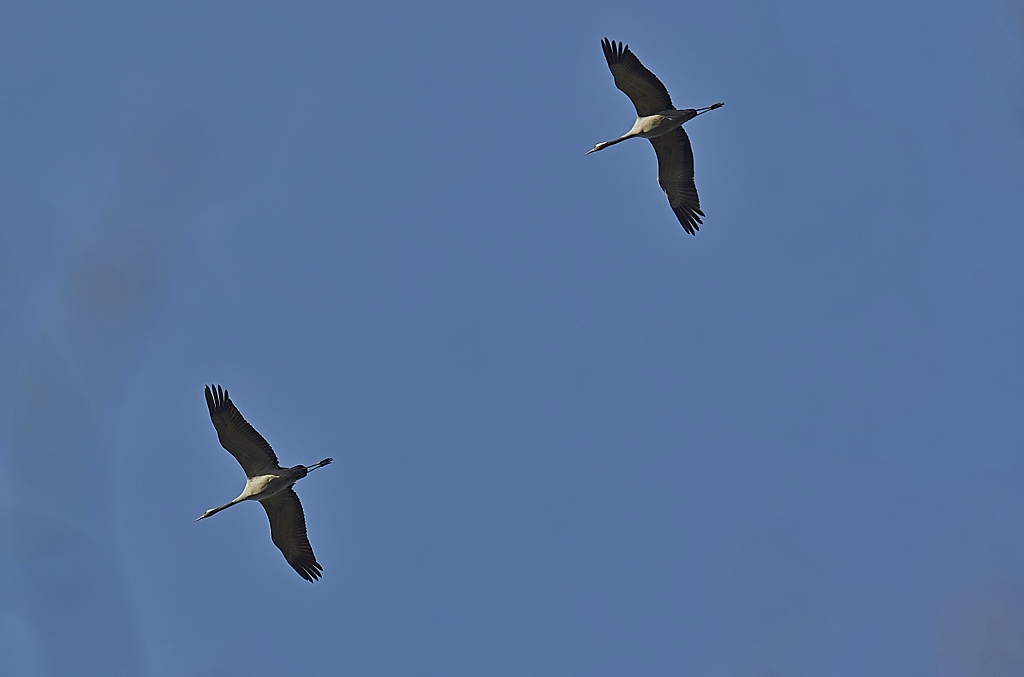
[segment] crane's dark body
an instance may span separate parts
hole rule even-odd
[[[694,162],[690,141],[682,126],[687,121],[705,112],[721,107],[722,103],[699,109],[675,110],[668,91],[656,76],[642,64],[626,45],[604,38],[602,48],[617,88],[624,92],[634,104],[638,116],[632,129],[620,138],[597,144],[588,154],[635,137],[647,138],[653,144],[658,160],[658,181],[683,229],[692,235],[696,234],[703,217],[694,181]]]
[[[207,385],[205,393],[210,415],[222,446],[239,462],[246,474],[246,486],[238,497],[227,504],[206,511],[196,522],[246,500],[259,501],[266,511],[270,522],[272,539],[287,561],[301,577],[311,582],[321,577],[322,567],[316,560],[307,536],[304,514],[299,499],[292,486],[311,471],[332,462],[331,457],[309,467],[301,465],[285,468],[281,467],[273,450],[263,437],[245,420],[230,399],[227,391],[217,386],[212,388]]]

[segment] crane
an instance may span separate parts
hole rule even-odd
[[[331,463],[333,459],[328,457],[311,466],[298,465],[288,468],[281,467],[274,451],[262,436],[245,420],[229,397],[228,391],[218,386],[205,386],[205,394],[211,418],[221,444],[240,464],[246,475],[246,484],[241,494],[227,504],[208,510],[195,521],[202,520],[232,506],[247,500],[259,501],[266,511],[270,523],[272,540],[281,551],[289,565],[304,579],[311,582],[320,579],[323,567],[317,562],[307,536],[303,509],[293,486],[296,481],[303,478],[311,471]]]
[[[613,76],[616,87],[626,94],[635,106],[637,118],[633,126],[625,135],[610,141],[599,143],[586,154],[592,153],[634,137],[648,138],[653,145],[658,159],[658,181],[681,225],[688,234],[695,235],[704,215],[701,210],[694,180],[693,154],[689,139],[682,126],[687,121],[724,105],[721,101],[705,108],[677,110],[673,105],[668,91],[658,78],[640,62],[627,45],[603,38],[602,45],[605,57]]]

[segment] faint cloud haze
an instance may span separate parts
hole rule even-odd
[[[1024,1],[1020,0],[1008,0],[1008,6],[1015,23],[1016,27],[1022,38],[1024,38]]]
[[[745,562],[740,566],[730,600],[730,608],[733,630],[733,648],[731,654],[734,665],[729,674],[739,677],[801,677],[821,674],[819,662],[821,614],[818,593],[806,559],[781,538],[754,545]]]
[[[1015,28],[1021,41],[1020,44],[1024,49],[1024,0],[1007,0],[1007,4],[1014,28]],[[1014,98],[1014,103],[1017,107],[1015,113],[1017,117],[1017,122],[1024,125],[1024,69],[1019,59],[1017,74],[1017,78],[1015,83],[1016,90],[1013,94]]]
[[[116,401],[115,392],[158,314],[199,209],[210,192],[214,160],[209,142],[194,119],[178,115],[138,135],[125,154],[122,178],[105,216],[72,259],[53,310],[23,364],[16,366],[7,399],[14,403],[4,455],[5,484],[3,550],[13,572],[0,607],[0,650],[11,653],[0,660],[25,675],[78,675],[85,664],[92,674],[135,676],[145,673],[131,600],[123,575],[111,514],[110,451],[101,424]]]
[[[121,187],[110,208],[110,216],[99,226],[71,270],[61,305],[54,319],[53,338],[91,388],[109,388],[119,381],[116,377],[127,365],[125,351],[133,351],[160,305],[197,211],[210,190],[213,166],[210,147],[196,120],[184,115],[167,120],[140,136],[129,146],[122,169]]]
[[[950,677],[1009,677],[1024,674],[1024,580],[1020,573],[1020,563],[1015,560],[990,563],[964,583],[964,587],[953,595],[940,623],[939,642],[946,675]]]

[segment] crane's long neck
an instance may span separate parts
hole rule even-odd
[[[625,135],[619,138],[610,141],[598,143],[595,147],[585,154],[589,154],[598,151],[639,135],[631,131]]]
[[[194,521],[199,521],[215,514],[245,500],[241,496],[224,505],[208,510]]]

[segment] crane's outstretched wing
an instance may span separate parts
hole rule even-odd
[[[648,116],[663,110],[674,109],[670,96],[666,88],[654,74],[646,68],[624,43],[619,43],[603,38],[602,47],[609,67],[613,75],[616,87],[625,93],[633,103],[639,117]]]
[[[240,463],[248,478],[280,470],[278,460],[270,445],[242,416],[228,396],[228,392],[219,386],[206,386],[205,393],[212,421],[217,431],[220,443]]]
[[[700,208],[699,200],[694,181],[694,163],[691,145],[687,135],[681,126],[669,133],[649,139],[654,147],[658,160],[658,180],[684,230],[694,236],[704,215]]]
[[[280,549],[289,565],[304,579],[311,582],[319,579],[322,574],[322,567],[316,560],[307,536],[303,510],[296,492],[291,487],[260,501],[267,513],[270,522],[272,541]]]

